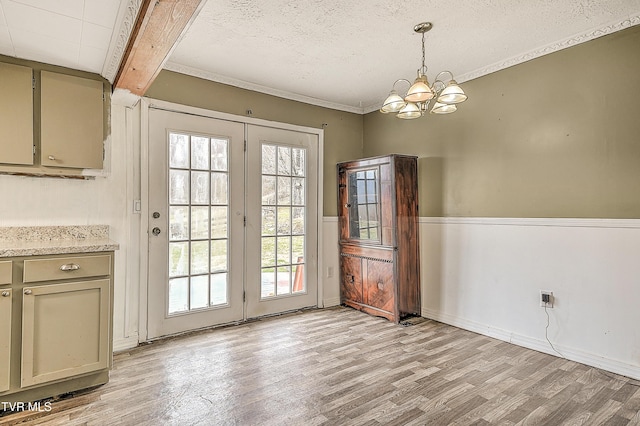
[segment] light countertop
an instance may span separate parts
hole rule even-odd
[[[109,227],[105,225],[87,225],[83,226],[52,226],[0,227],[0,258],[10,257],[44,255],[111,251],[119,249],[119,244],[109,239]]]

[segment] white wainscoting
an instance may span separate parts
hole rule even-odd
[[[553,291],[554,307],[547,310],[549,317],[548,337],[558,351],[569,359],[637,379],[640,375],[640,220],[581,219],[454,218],[420,218],[422,316],[529,348],[556,355],[544,336],[548,317],[540,304],[540,290]]]
[[[338,234],[338,221],[337,217],[324,217],[322,225],[323,239],[323,246],[321,252],[323,257],[322,261],[323,269],[322,273],[323,283],[323,306],[326,307],[336,306],[340,304],[339,271],[339,257]]]

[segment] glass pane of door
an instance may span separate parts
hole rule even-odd
[[[181,132],[169,132],[169,189],[168,193],[169,219],[169,247],[168,254],[169,276],[167,314],[172,315],[228,304],[228,246],[229,232],[228,139],[211,137]]]
[[[261,146],[262,175],[261,180],[262,208],[261,222],[261,299],[293,294],[306,291],[305,266],[305,213],[306,209],[305,188],[307,184],[305,162],[308,151],[304,148],[293,148],[289,146],[279,146],[264,142]]]
[[[380,226],[378,207],[379,188],[378,169],[366,169],[348,173],[349,213],[350,220],[349,227],[350,238],[380,241]]]

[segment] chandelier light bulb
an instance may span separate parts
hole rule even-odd
[[[422,116],[422,111],[419,105],[415,103],[409,102],[400,110],[397,115],[398,118],[407,119],[411,119],[418,118]]]

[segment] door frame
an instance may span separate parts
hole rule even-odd
[[[187,106],[166,101],[143,97],[141,101],[141,124],[140,128],[141,136],[140,176],[141,182],[140,260],[139,301],[139,319],[138,342],[148,341],[148,299],[149,237],[148,233],[149,219],[149,112],[150,108],[211,118],[280,129],[313,134],[318,135],[317,218],[317,306],[323,309],[323,262],[322,255],[323,237],[322,233],[323,205],[323,177],[324,129],[308,127],[243,116],[195,107]]]

